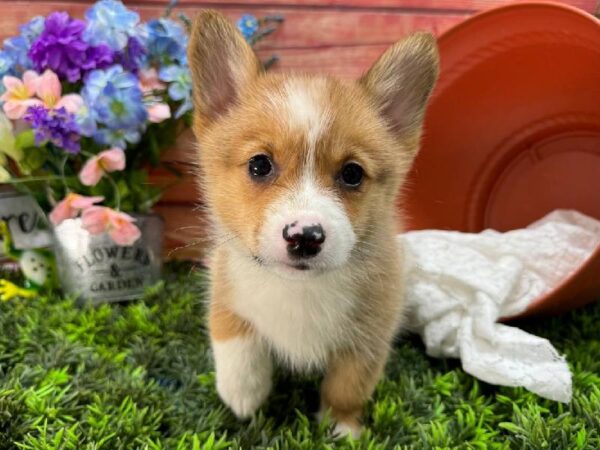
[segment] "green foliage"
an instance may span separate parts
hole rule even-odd
[[[126,170],[114,172],[106,176],[96,185],[92,187],[85,186],[78,180],[78,175],[85,162],[92,156],[106,149],[88,138],[83,138],[82,145],[83,151],[75,155],[69,155],[49,143],[41,147],[34,146],[32,130],[19,134],[16,141],[24,148],[24,156],[18,167],[23,177],[12,180],[14,187],[20,191],[32,195],[46,212],[54,207],[50,199],[58,201],[64,198],[69,191],[83,195],[104,197],[103,205],[113,208],[118,208],[126,212],[148,213],[169,186],[157,186],[150,183],[149,176],[149,169],[163,166],[168,167],[160,161],[161,154],[175,144],[177,137],[186,127],[185,117],[180,120],[168,120],[162,123],[149,125],[139,143],[128,148],[126,152]]]
[[[561,317],[517,324],[525,329],[548,338],[566,355],[574,373],[574,400],[567,406],[542,399],[522,389],[490,386],[465,374],[457,361],[428,359],[418,338],[405,335],[395,347],[385,375],[366,411],[366,431],[359,441],[331,439],[329,422],[318,424],[313,417],[318,405],[318,376],[302,377],[278,371],[270,401],[251,422],[241,423],[221,404],[215,391],[215,380],[205,327],[204,272],[191,270],[187,264],[170,265],[165,281],[149,289],[141,301],[122,304],[106,304],[97,308],[76,306],[73,300],[54,297],[0,303],[0,450],[122,450],[129,449],[152,450],[293,449],[495,449],[600,449],[600,304]]]

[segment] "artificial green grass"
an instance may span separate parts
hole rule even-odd
[[[551,339],[558,349],[566,354],[574,374],[574,398],[570,406],[544,400],[524,390],[491,386],[465,375],[457,362],[427,358],[418,337],[404,336],[397,345],[366,414],[367,431],[359,441],[333,441],[327,425],[318,425],[312,417],[318,406],[318,377],[291,376],[282,371],[277,374],[274,392],[256,418],[242,424],[221,404],[215,391],[213,370],[204,323],[203,274],[182,263],[169,266],[164,283],[149,290],[142,300],[125,304],[78,308],[72,300],[53,296],[29,301],[17,300],[0,304],[0,449],[108,449],[179,449],[269,448],[284,449],[360,448],[371,449],[404,448],[426,449],[445,448],[600,449],[600,303],[562,317],[519,323],[524,329]]]

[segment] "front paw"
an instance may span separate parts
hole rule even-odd
[[[271,383],[270,378],[267,382],[258,384],[245,379],[243,374],[233,374],[233,377],[217,376],[217,390],[219,395],[223,401],[234,413],[240,419],[247,419],[251,417],[265,401],[269,394],[271,387]]]
[[[355,422],[349,421],[347,422],[341,421],[336,423],[332,433],[334,437],[339,438],[344,438],[348,436],[354,439],[359,439],[362,432],[362,428],[361,425]]]
[[[332,436],[336,439],[342,439],[348,437],[348,436],[355,440],[359,439],[363,429],[359,421],[350,417],[349,418],[336,420],[331,417],[331,411],[324,412],[322,408],[316,415],[317,422],[325,422],[329,423],[333,422]]]
[[[256,339],[248,337],[242,337],[224,341],[212,343],[216,366],[216,383],[219,396],[228,405],[238,418],[245,419],[250,418],[264,402],[270,393],[272,382],[272,362],[270,356],[262,343]]]

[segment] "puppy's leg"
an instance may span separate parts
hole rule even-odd
[[[266,399],[271,389],[272,381],[272,361],[267,347],[256,334],[249,323],[242,319],[219,301],[212,301],[209,319],[212,345],[215,362],[217,391],[222,399],[238,417],[243,419],[252,416]]]
[[[383,370],[386,361],[387,351],[380,356],[376,358],[354,353],[346,353],[333,356],[329,363],[326,374],[321,387],[321,414],[327,411],[336,424],[334,433],[341,436],[348,435],[358,438],[361,432],[361,418],[363,407],[371,396]]]

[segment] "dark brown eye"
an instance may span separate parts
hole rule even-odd
[[[351,162],[344,165],[340,173],[339,178],[341,183],[349,187],[358,187],[363,180],[364,176],[364,172],[361,166],[353,162]]]
[[[269,176],[273,173],[273,164],[270,158],[266,155],[262,154],[258,154],[249,159],[248,168],[250,176],[258,180],[263,179]]]

